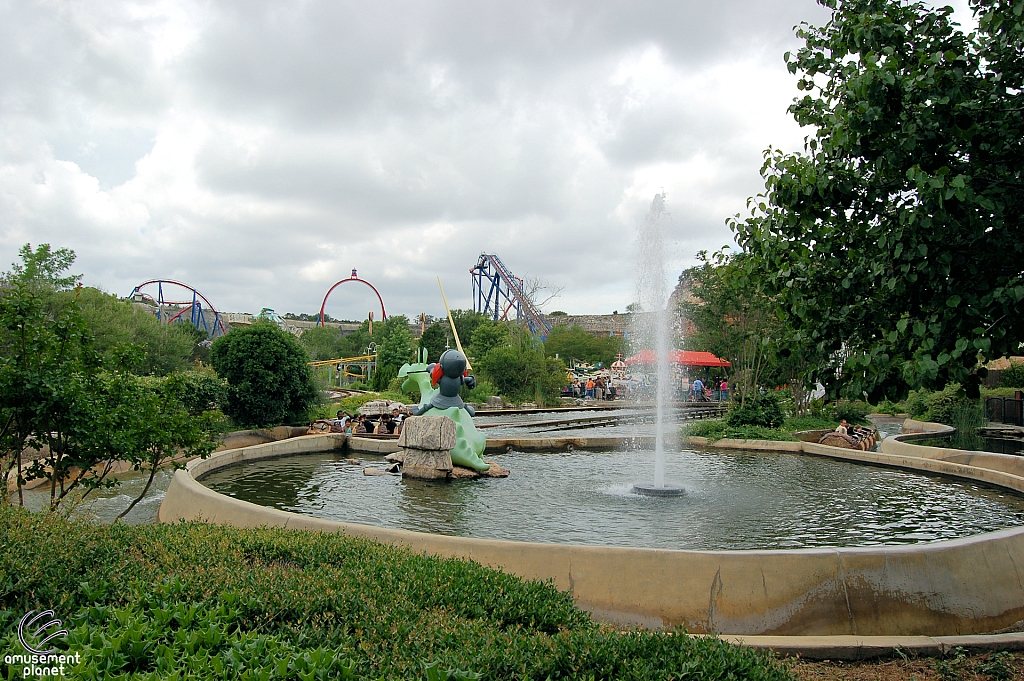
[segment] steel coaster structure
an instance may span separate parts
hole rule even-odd
[[[352,269],[350,277],[341,280],[335,283],[326,293],[320,309],[317,325],[321,327],[325,326],[325,309],[326,303],[330,295],[339,285],[349,282],[358,282],[366,285],[370,287],[376,295],[381,307],[381,321],[386,320],[386,313],[382,297],[377,289],[369,282],[358,277],[356,269]]]
[[[158,279],[147,281],[136,286],[128,297],[136,301],[149,301],[157,306],[157,318],[162,322],[169,323],[189,321],[198,329],[205,330],[211,339],[227,333],[219,313],[204,295],[192,286],[175,280]],[[164,291],[165,286],[176,287],[191,292],[191,300],[171,300],[166,297]],[[155,284],[157,288],[157,294],[155,298],[141,290]],[[212,327],[208,322],[203,307],[203,303],[214,316]],[[173,309],[165,311],[165,306]],[[190,317],[184,316],[187,311]],[[180,305],[181,309],[175,311]],[[165,315],[170,315],[165,319]]]
[[[496,254],[481,253],[477,263],[471,270],[474,311],[489,315],[495,320],[507,320],[510,312],[514,311],[516,318],[524,320],[532,334],[545,340],[551,328],[539,310],[525,294],[522,279],[514,275]]]

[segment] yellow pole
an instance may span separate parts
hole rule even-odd
[[[458,350],[467,358],[467,370],[471,371],[472,369],[468,356],[464,351],[459,338],[456,327],[453,320],[452,314],[448,305],[442,283],[439,276],[437,278],[440,289],[450,324],[453,334],[455,338]]]

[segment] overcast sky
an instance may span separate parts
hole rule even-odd
[[[430,2],[274,1],[216,2],[0,1],[0,265],[5,269],[26,241],[73,248],[86,283],[123,296],[148,278],[178,279],[193,285],[223,311],[315,312],[329,286],[355,269],[380,289],[390,314],[443,313],[435,277],[441,275],[452,307],[470,307],[470,269],[481,252],[496,253],[518,276],[540,277],[563,291],[545,307],[578,314],[620,311],[634,298],[634,233],[655,193],[665,190],[671,215],[667,249],[675,276],[702,249],[716,249],[731,240],[725,221],[763,188],[758,172],[766,146],[798,151],[805,134],[784,111],[797,92],[782,55],[798,46],[792,27],[802,21],[825,23],[827,12],[810,0],[670,0],[663,2]],[[335,317],[363,319],[376,302],[368,288],[349,284],[336,289],[326,310]]]

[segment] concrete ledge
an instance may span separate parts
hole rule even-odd
[[[891,644],[867,640],[877,636],[928,638],[914,645],[933,646],[932,637],[972,635],[1007,628],[1024,619],[1024,574],[1024,527],[954,540],[907,546],[760,551],[686,551],[528,543],[446,536],[326,520],[271,509],[217,494],[196,481],[207,472],[239,462],[344,447],[346,436],[329,434],[304,437],[218,453],[177,472],[159,510],[159,521],[202,520],[245,527],[268,526],[339,532],[404,546],[429,555],[468,558],[528,579],[552,580],[556,587],[570,592],[580,606],[605,619],[625,624],[649,626],[683,625],[693,632],[715,632],[740,636],[752,645],[768,645],[762,636],[805,636],[850,637],[849,641],[830,638],[830,645],[865,651],[885,648]],[[927,458],[841,449],[808,443],[730,441],[727,446],[735,448],[792,451],[969,478],[1024,491],[1024,478],[1000,471]],[[588,442],[596,438],[537,438],[532,444]],[[502,442],[524,448],[532,443],[522,439]],[[388,441],[364,440],[380,446]],[[783,643],[770,645],[784,651]]]
[[[348,447],[352,452],[384,455],[397,452],[399,448],[397,439],[382,439],[364,438],[357,435],[348,435]]]
[[[1024,457],[998,453],[926,446],[911,444],[914,440],[952,435],[956,430],[950,426],[906,419],[903,428],[906,432],[886,438],[879,447],[884,454],[922,459],[929,459],[1000,472],[1019,478],[1024,478]],[[1022,492],[1021,487],[1008,486]]]
[[[683,442],[690,445],[720,449],[737,449],[763,451],[779,451],[797,453],[801,452],[803,443],[799,441],[778,441],[742,440],[725,438],[710,442],[707,437],[692,436],[683,438]]]
[[[722,635],[721,639],[738,645],[771,650],[782,656],[799,656],[806,659],[819,660],[862,660],[892,656],[897,650],[919,656],[945,656],[957,648],[962,648],[972,654],[1007,650],[1012,651],[1024,650],[1024,633],[933,637],[917,636],[744,636]]]

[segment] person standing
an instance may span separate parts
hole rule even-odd
[[[693,381],[692,388],[693,395],[695,400],[702,400],[704,396],[704,386],[702,380],[698,378]]]
[[[720,385],[720,401],[728,401],[728,382],[723,378]]]

